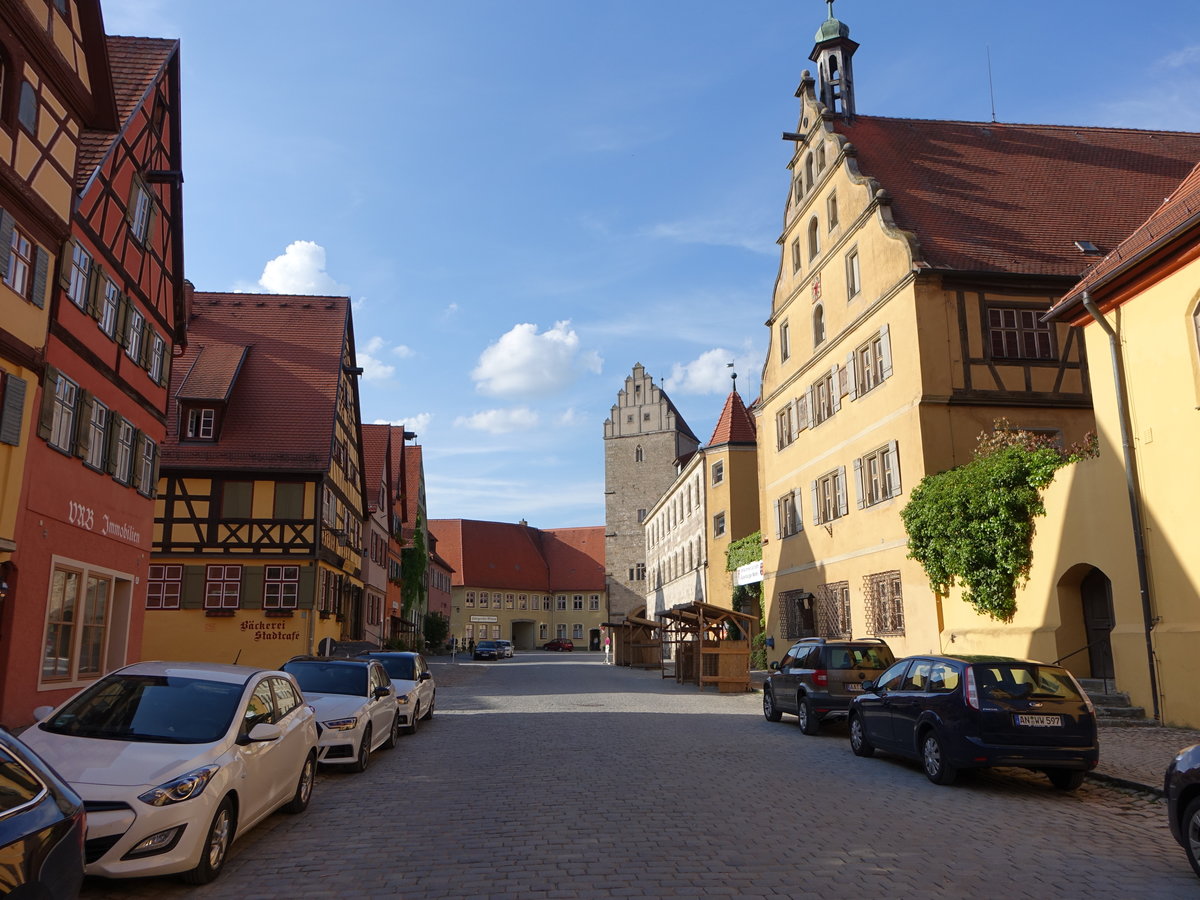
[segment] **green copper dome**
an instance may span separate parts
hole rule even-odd
[[[844,37],[849,37],[850,32],[849,27],[832,16],[826,19],[816,33],[815,38],[815,43],[820,43],[827,40]]]

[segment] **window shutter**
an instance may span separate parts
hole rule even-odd
[[[894,497],[901,494],[900,470],[898,451],[898,442],[894,440],[889,442],[888,447],[888,463],[891,487],[890,497]]]
[[[811,482],[811,491],[813,511],[813,523],[817,525],[821,524],[820,514],[821,508],[819,500],[818,487],[818,482],[815,480]]]
[[[91,434],[90,421],[94,403],[94,395],[88,391],[80,389],[76,405],[74,445],[74,454],[80,458],[86,458],[90,447],[90,440]]]
[[[784,423],[782,414],[777,414],[775,419],[777,430],[777,450],[781,450],[785,447]]]
[[[134,433],[134,438],[132,444],[132,453],[130,479],[131,486],[138,490],[141,486],[142,467],[141,463],[147,438],[142,430],[138,429]]]
[[[89,278],[87,297],[87,311],[97,321],[101,320],[105,287],[107,280],[102,266],[98,262],[93,262]]]
[[[67,239],[63,244],[60,256],[60,263],[58,273],[58,283],[64,292],[69,289],[71,280],[73,253],[75,245],[75,241],[71,239]]]
[[[161,452],[160,446],[156,444],[153,449],[153,458],[151,478],[152,478],[152,484],[145,492],[152,498],[158,497],[159,468]]]
[[[806,392],[806,400],[807,414],[806,419],[808,427],[811,428],[815,426],[814,417],[814,388],[810,385]]]
[[[131,305],[131,300],[127,295],[121,294],[119,298],[118,311],[115,334],[114,336],[121,347],[124,348],[128,346],[128,336],[126,333],[126,327],[128,322]]]
[[[15,225],[15,221],[12,216],[7,210],[0,209],[0,279],[7,278],[10,259],[12,236]]]
[[[161,375],[158,383],[165,386],[169,383],[172,358],[172,342],[168,339],[164,339],[163,361],[161,369]]]
[[[124,420],[122,416],[110,409],[108,417],[108,426],[107,445],[105,457],[105,471],[110,475],[116,475],[119,436],[121,431],[121,426]]]
[[[831,410],[834,414],[840,410],[841,383],[840,372],[839,366],[835,365],[830,369],[831,383],[830,398]]]
[[[862,458],[855,458],[853,465],[855,478],[856,494],[856,502],[857,508],[861,509],[865,507],[866,502],[862,470]]]
[[[3,404],[0,408],[0,442],[15,446],[20,443],[22,417],[27,385],[25,380],[10,374],[5,374],[3,378]]]
[[[800,491],[794,488],[792,492],[793,504],[794,528],[798,532],[803,530],[802,508]]]
[[[151,344],[154,334],[153,328],[148,318],[143,320],[139,365],[144,369],[148,370],[150,362],[151,352]]]
[[[844,466],[838,469],[836,480],[837,503],[839,516],[845,516],[848,511],[848,504],[846,478],[846,471]]]
[[[144,241],[143,242],[146,247],[150,247],[155,234],[154,230],[158,214],[158,208],[153,192],[150,197]]]
[[[777,499],[773,501],[774,511],[774,515],[776,526],[776,536],[777,540],[781,540],[785,531],[782,519],[782,512],[780,500]]]
[[[880,330],[880,348],[882,363],[882,378],[886,380],[892,373],[892,357],[890,343],[889,326],[885,323]]]
[[[50,254],[39,246],[35,245],[33,251],[34,271],[31,294],[29,298],[32,303],[39,308],[45,308],[45,297],[49,272]]]
[[[801,395],[794,399],[796,429],[797,433],[808,428],[808,405],[806,395]]]
[[[43,381],[43,392],[37,430],[37,435],[43,439],[49,441],[52,435],[53,417],[56,387],[59,373],[54,367],[46,365]]]
[[[848,394],[851,400],[857,399],[857,383],[855,361],[856,354],[852,351],[847,356],[847,360],[845,369],[848,388]]]
[[[131,181],[130,190],[128,195],[125,213],[125,219],[127,224],[132,225],[134,218],[138,194],[140,185],[136,177]]]

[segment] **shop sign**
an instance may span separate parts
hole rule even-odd
[[[96,512],[92,508],[73,501],[68,501],[68,522],[83,529],[137,545],[141,545],[141,536],[139,531],[132,525],[111,520],[107,514],[102,513],[97,517]]]

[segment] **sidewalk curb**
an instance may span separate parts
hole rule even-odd
[[[1166,798],[1162,786],[1153,786],[1129,779],[1100,772],[1093,771],[1087,773],[1087,778],[1118,787],[1154,794],[1159,799]]]

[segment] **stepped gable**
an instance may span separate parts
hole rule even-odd
[[[163,464],[176,468],[187,467],[266,471],[326,471],[330,466],[338,387],[349,324],[349,299],[344,297],[195,293],[187,348],[172,364],[166,440],[162,449]],[[244,358],[226,386],[207,377],[206,394],[223,389],[225,398],[218,441],[179,441],[178,393],[191,383],[190,371],[204,372],[208,364],[199,362],[206,357],[227,363],[241,352]]]
[[[915,251],[918,267],[969,272],[1001,272],[1078,278],[1089,262],[1073,242],[1088,241],[1109,252],[1153,213],[1200,159],[1200,134],[1111,128],[966,122],[857,116],[848,122],[837,118],[828,126],[852,143],[859,173],[873,179],[891,197],[894,223],[915,235],[920,247]]]
[[[755,423],[736,390],[730,392],[708,443],[709,447],[726,444],[756,444],[757,439]]]

